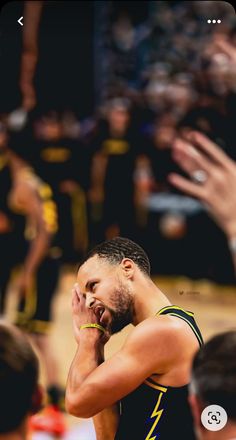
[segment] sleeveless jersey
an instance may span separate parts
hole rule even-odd
[[[191,440],[195,439],[193,428],[193,422],[190,408],[188,404],[188,385],[178,387],[164,386],[157,383],[151,378],[149,378],[136,389],[128,395],[123,398],[121,402],[121,412],[119,425],[115,440],[171,440],[176,439],[187,440]],[[160,310],[156,315],[162,315],[167,314],[178,317],[188,323],[195,335],[200,345],[203,343],[202,336],[191,312],[184,310],[177,306],[167,306]]]

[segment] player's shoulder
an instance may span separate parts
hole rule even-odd
[[[9,197],[11,205],[22,211],[22,212],[29,213],[33,211],[37,208],[40,208],[41,202],[39,195],[40,184],[40,180],[33,171],[26,169],[27,170],[22,170],[12,188]]]
[[[149,345],[153,344],[156,345],[157,340],[159,344],[165,344],[168,340],[168,345],[172,344],[179,345],[184,342],[185,336],[185,327],[183,322],[179,319],[172,319],[172,317],[167,315],[161,316],[156,316],[146,319],[137,325],[129,335],[126,343],[141,347],[144,343]]]

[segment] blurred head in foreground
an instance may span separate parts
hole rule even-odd
[[[24,335],[16,328],[8,324],[4,320],[0,320],[0,388],[1,392],[0,407],[0,439],[5,440],[10,439],[25,440],[27,435],[27,424],[29,415],[38,411],[41,405],[42,395],[38,385],[38,371],[39,369],[38,360],[30,344]]]
[[[198,440],[232,440],[236,438],[236,331],[230,331],[225,333],[217,335],[207,342],[199,351],[194,358],[192,370],[192,378],[190,386],[190,394],[189,399],[194,419],[194,424]],[[205,423],[208,428],[204,427],[201,420],[201,415],[204,409],[212,405],[217,405],[221,407],[226,411],[228,418],[227,422],[223,428],[224,414],[218,409],[208,408],[204,417]],[[211,429],[218,429],[219,426],[223,429],[211,431]]]

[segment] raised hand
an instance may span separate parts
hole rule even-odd
[[[229,238],[236,237],[236,163],[232,160],[214,143],[204,135],[198,132],[189,132],[184,139],[178,138],[173,145],[173,157],[179,165],[191,178],[190,180],[174,173],[169,175],[169,180],[174,186],[192,196],[196,197],[201,200],[213,217]]]

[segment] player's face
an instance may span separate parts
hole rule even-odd
[[[45,120],[43,126],[43,131],[44,137],[45,139],[50,141],[55,139],[56,140],[60,138],[62,133],[61,125],[56,121]]]
[[[129,123],[129,113],[124,109],[125,110],[117,108],[119,109],[111,109],[108,115],[108,119],[110,126],[111,129],[118,130],[125,130],[127,127]]]
[[[119,331],[127,325],[132,322],[133,312],[133,297],[128,285],[124,278],[122,276],[121,266],[109,264],[105,259],[102,259],[97,256],[93,256],[82,265],[79,270],[77,279],[81,293],[85,295],[87,305],[93,308],[96,314],[99,318],[99,322],[106,327],[109,327],[112,334],[113,334]]]

